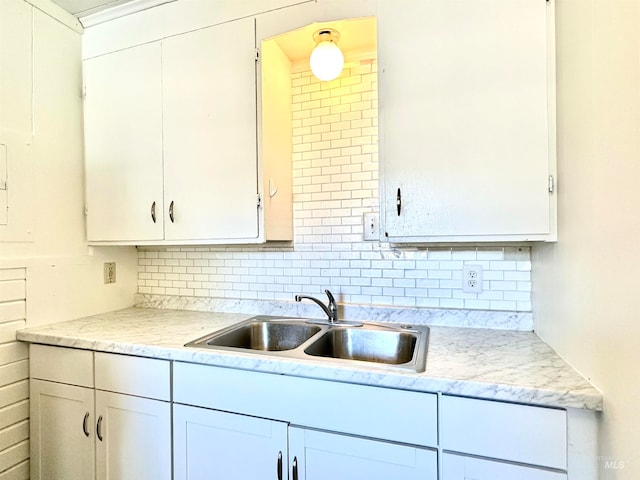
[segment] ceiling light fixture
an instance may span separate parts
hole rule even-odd
[[[325,28],[316,32],[313,36],[316,46],[312,52],[310,58],[310,66],[313,74],[321,81],[330,81],[338,77],[342,71],[344,64],[344,56],[337,43],[340,38],[340,34],[336,30],[329,28]]]

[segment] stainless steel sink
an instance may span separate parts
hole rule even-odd
[[[418,337],[411,333],[391,331],[384,331],[368,329],[342,328],[331,330],[305,349],[305,353],[314,356],[337,358],[382,363],[397,365],[410,362],[413,358]]]
[[[299,359],[347,363],[374,366],[389,369],[409,370],[419,372],[424,371],[426,362],[429,327],[378,323],[350,324],[317,324],[317,320],[309,320],[284,317],[256,316],[241,323],[210,334],[188,343],[184,346],[190,347],[239,351],[251,351],[262,354]]]
[[[297,321],[276,320],[272,321],[255,318],[213,334],[208,335],[187,344],[184,346],[213,346],[268,351],[284,351],[296,348],[317,333],[321,331],[320,327]]]

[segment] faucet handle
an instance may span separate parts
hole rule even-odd
[[[338,307],[334,297],[331,292],[327,289],[325,289],[325,293],[327,296],[329,301],[328,305],[329,319],[329,323],[333,324],[338,322]]]
[[[336,304],[335,299],[333,295],[330,291],[331,290],[325,289],[325,293],[327,296],[330,304]]]

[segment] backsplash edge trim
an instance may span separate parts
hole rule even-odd
[[[340,318],[347,320],[357,320],[455,327],[478,328],[502,330],[533,331],[533,314],[528,312],[483,310],[377,306],[373,305],[339,304]],[[134,306],[141,308],[153,308],[228,313],[242,313],[252,315],[265,315],[322,318],[323,314],[317,305],[305,302],[239,299],[212,297],[192,297],[164,295],[136,294],[134,298]]]

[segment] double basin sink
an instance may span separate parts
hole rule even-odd
[[[257,316],[240,323],[189,342],[185,346],[190,347],[236,351],[250,351],[279,357],[312,359],[355,364],[421,372],[425,369],[429,328],[424,326],[399,325],[395,324],[342,322],[333,323],[296,318],[264,316]]]

